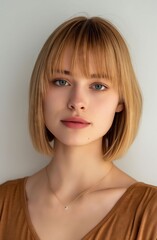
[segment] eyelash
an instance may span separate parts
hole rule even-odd
[[[65,87],[70,86],[70,84],[67,80],[63,79],[56,79],[52,80],[52,83],[56,86],[61,87]],[[95,82],[97,83],[92,83],[90,87],[91,88],[95,90],[96,91],[104,91],[108,89],[108,88],[109,87],[104,84],[97,82],[99,83]],[[100,89],[94,89],[93,86],[97,86],[95,85],[103,87],[103,90],[102,88]],[[65,85],[61,85],[58,83],[62,83],[60,82],[65,83]]]
[[[69,81],[67,81],[63,79],[55,79],[52,81],[54,85],[59,87],[66,86],[70,86],[70,84],[67,82]],[[62,82],[64,82],[69,84],[65,85],[61,85],[56,83],[59,82],[57,83]]]

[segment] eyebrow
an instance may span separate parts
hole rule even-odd
[[[67,75],[73,75],[69,72],[71,71],[65,70],[57,70],[59,69],[53,71],[56,73],[59,73]]]
[[[108,75],[106,74],[99,74],[93,73],[92,75],[91,73],[91,78],[95,78],[93,79],[98,78],[104,78],[109,79]],[[58,69],[53,71],[56,73],[58,73],[70,76],[72,75],[70,71],[66,70],[60,70]]]

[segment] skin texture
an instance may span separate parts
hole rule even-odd
[[[114,118],[115,112],[119,112],[123,109],[123,105],[119,103],[119,97],[117,91],[113,87],[109,79],[105,78],[95,77],[93,79],[92,75],[97,75],[93,70],[94,68],[92,60],[90,64],[91,72],[91,78],[88,79],[81,75],[79,68],[73,73],[69,74],[70,70],[71,64],[72,49],[68,48],[67,49],[64,54],[62,66],[64,70],[59,73],[57,71],[51,80],[50,78],[50,85],[47,92],[44,102],[44,109],[45,123],[48,129],[52,132],[56,139],[56,141],[68,146],[78,146],[90,144],[94,142],[101,150],[102,138],[107,132],[110,128],[112,124]],[[79,117],[85,120],[90,123],[87,128],[78,129],[68,128],[60,121],[70,117]]]
[[[53,239],[58,240],[76,240],[80,239],[105,217],[129,186],[136,181],[115,167],[113,163],[104,161],[102,151],[102,138],[111,127],[115,113],[123,110],[123,104],[119,103],[119,97],[117,91],[113,87],[109,79],[97,77],[92,77],[93,74],[99,74],[94,71],[94,65],[91,59],[90,66],[91,78],[87,79],[81,73],[79,68],[75,68],[75,72],[69,74],[71,64],[72,48],[67,48],[63,57],[62,72],[56,72],[50,82],[44,102],[44,110],[45,124],[55,137],[54,144],[55,149],[54,156],[47,168],[49,179],[47,177],[45,168],[28,178],[26,185],[26,193],[28,201],[28,209],[31,221],[34,228],[40,239],[47,240]],[[75,128],[67,126],[61,121],[70,117],[78,117],[87,121],[89,125],[82,128]],[[68,211],[64,211],[64,205],[70,202],[82,191],[96,184],[104,175],[105,177],[102,182],[97,186],[86,196],[82,196],[74,202]],[[57,195],[57,199],[53,192]]]
[[[85,78],[81,73],[79,68],[75,68],[75,73],[70,73],[71,61],[73,52],[72,48],[67,47],[63,57],[62,67],[62,71],[56,72],[52,79],[49,79],[50,82],[44,102],[44,110],[45,124],[55,137],[54,145],[55,147],[55,153],[53,161],[50,165],[51,182],[53,182],[53,188],[56,190],[61,187],[67,194],[67,188],[71,191],[75,189],[81,190],[86,188],[94,183],[104,175],[111,163],[104,162],[102,154],[102,138],[111,127],[115,113],[123,110],[123,104],[119,103],[119,99],[118,92],[113,87],[110,80],[106,78],[94,77],[91,76],[98,74],[94,70],[94,65],[91,56],[89,67],[90,65],[91,78],[89,79]],[[87,127],[79,129],[66,127],[61,121],[70,117],[79,117],[85,120],[90,124]]]

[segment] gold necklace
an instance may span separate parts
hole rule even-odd
[[[48,166],[45,167],[46,174],[48,182],[49,187],[51,191],[54,195],[58,201],[64,208],[65,210],[69,210],[69,209],[72,204],[73,203],[79,198],[82,196],[86,195],[87,194],[95,187],[100,184],[109,173],[111,170],[113,166],[113,163],[112,165],[104,176],[94,184],[90,187],[82,191],[74,198],[69,202],[66,204],[65,204],[61,201],[53,190],[51,186],[48,172]]]

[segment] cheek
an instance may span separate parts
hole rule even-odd
[[[45,122],[49,121],[49,119],[53,116],[52,112],[54,109],[54,101],[52,97],[48,94],[47,94],[43,102],[44,116]]]
[[[54,120],[57,119],[61,112],[63,111],[64,106],[63,102],[65,102],[57,99],[62,99],[57,95],[59,94],[55,94],[54,90],[52,95],[52,91],[48,91],[45,98],[43,102],[43,109],[45,125],[47,126],[51,126],[53,121],[54,124]]]
[[[66,97],[64,91],[59,90],[59,89],[57,90],[53,88],[51,88],[47,91],[46,96],[43,102],[44,106],[45,109],[52,110],[63,107],[64,104],[66,100],[67,96]]]
[[[99,105],[100,106],[95,109],[97,109],[96,111],[96,115],[98,119],[99,123],[100,125],[101,123],[101,125],[105,123],[106,128],[111,126],[114,119],[115,113],[116,113],[117,105],[117,101],[113,102],[109,102],[107,101],[106,103]],[[99,110],[99,115],[98,112],[98,108]]]
[[[117,99],[108,99],[105,101],[103,101],[95,106],[96,111],[98,111],[99,108],[99,112],[103,115],[101,116],[107,116],[105,117],[109,116],[107,117],[112,116],[110,117],[114,116],[115,113],[117,108],[118,103]]]
[[[53,95],[51,90],[48,90],[46,94],[46,96],[43,102],[44,110],[45,111],[51,111],[49,110],[54,109],[55,105],[57,101],[56,100],[55,92],[53,92]]]
[[[43,102],[44,116],[48,113],[46,112],[49,112],[50,108],[51,103],[50,105],[51,102],[50,102],[48,97],[46,97]]]

